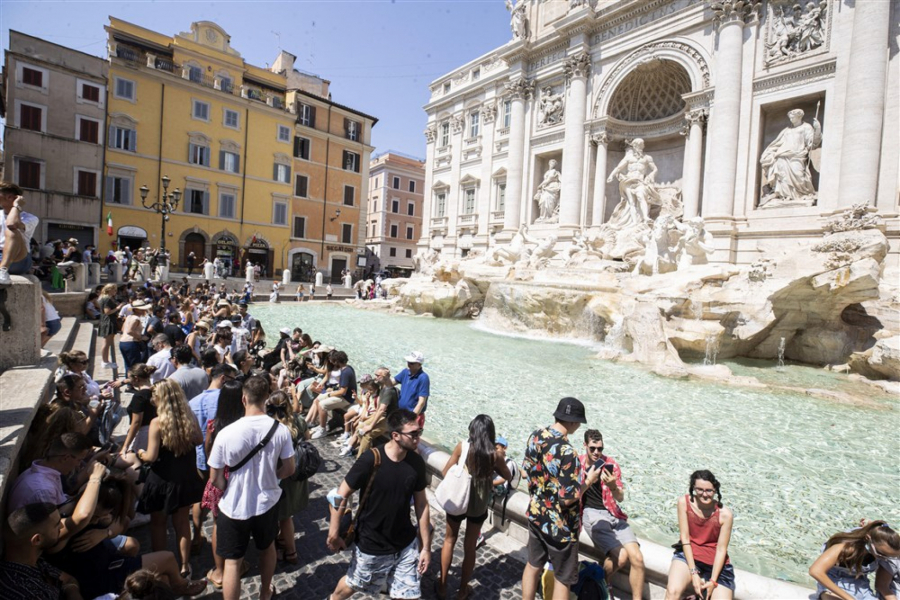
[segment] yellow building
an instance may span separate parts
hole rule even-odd
[[[103,214],[112,213],[114,236],[105,236],[100,245],[102,253],[114,246],[161,246],[162,216],[142,206],[140,187],[148,186],[147,203],[154,203],[163,193],[162,177],[170,178],[169,191],[179,188],[182,200],[165,225],[165,246],[172,254],[173,268],[185,266],[188,253],[196,254],[196,264],[219,257],[237,272],[247,259],[262,266],[267,274],[278,273],[284,267],[291,240],[294,130],[297,118],[286,105],[287,73],[248,65],[230,45],[229,35],[213,22],[193,22],[190,31],[169,37],[111,17],[107,27],[110,59],[108,127]]]

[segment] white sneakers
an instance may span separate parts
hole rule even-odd
[[[345,432],[341,434],[338,438],[338,441],[342,442],[346,442],[351,436],[350,432],[345,431]]]
[[[325,437],[327,433],[326,429],[322,427],[315,427],[312,431],[311,439],[316,440],[314,439],[319,439]]]
[[[102,365],[104,369],[113,370],[118,368],[118,364],[111,362],[105,362],[107,363],[102,363]]]
[[[351,455],[353,451],[353,447],[352,447],[348,445],[347,446],[343,446],[339,454],[339,456],[345,457]]]
[[[8,272],[8,268],[0,268],[0,286],[4,286],[11,285],[11,278]]]

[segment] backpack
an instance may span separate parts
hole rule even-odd
[[[300,439],[295,446],[295,470],[290,479],[299,482],[305,481],[317,473],[322,463],[321,455],[315,445],[308,441]]]

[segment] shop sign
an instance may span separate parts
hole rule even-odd
[[[327,244],[326,249],[331,252],[338,252],[353,253],[357,250],[350,246],[328,245]]]
[[[118,235],[123,237],[146,238],[148,233],[140,227],[132,226],[124,226],[119,228]]]

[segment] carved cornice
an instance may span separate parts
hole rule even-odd
[[[497,114],[497,109],[496,102],[491,101],[484,104],[481,110],[481,117],[485,124],[494,122],[496,118]]]
[[[759,9],[762,4],[762,0],[708,0],[708,4],[714,15],[714,23],[719,26],[726,24],[735,22],[742,25],[757,22],[759,17],[758,13]]]
[[[575,78],[585,78],[589,75],[591,66],[591,56],[586,52],[581,52],[567,59],[564,65],[564,71],[568,80]]]
[[[431,122],[426,128],[424,132],[423,132],[426,138],[426,143],[432,143],[435,141],[437,128],[435,124]]]
[[[698,109],[691,110],[685,113],[684,118],[684,123],[680,132],[684,136],[689,136],[691,128],[693,125],[697,124],[703,127],[708,119],[709,111],[707,108],[696,108]]]
[[[532,138],[531,143],[531,147],[534,148],[563,141],[565,138],[565,131],[559,131]]]
[[[458,113],[451,116],[449,120],[452,132],[455,134],[457,134],[461,132],[464,126],[464,119],[462,115]]]
[[[598,146],[602,145],[605,146],[610,142],[609,136],[606,131],[602,131],[602,132],[591,134],[590,137],[591,142]]]
[[[508,90],[509,94],[512,99],[530,99],[534,90],[534,81],[521,76],[516,79],[512,80],[506,84],[506,89]]]
[[[833,78],[836,70],[836,59],[827,62],[796,70],[758,79],[753,84],[753,94],[767,93],[807,84],[818,81]]]
[[[607,119],[606,126],[606,133],[613,139],[631,139],[637,137],[647,139],[666,136],[674,134],[680,133],[684,120],[684,114],[679,114],[672,117],[662,120],[640,123],[631,123],[615,120],[611,118]]]
[[[525,66],[526,72],[531,73],[546,66],[553,64],[565,58],[568,45],[568,40],[550,47],[546,49],[528,56]]]

